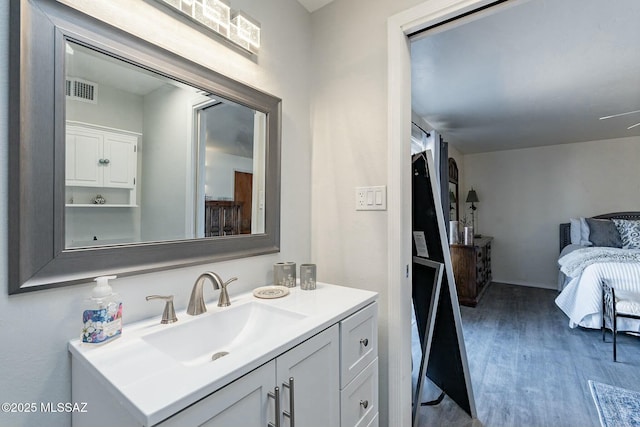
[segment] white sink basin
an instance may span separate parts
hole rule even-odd
[[[182,324],[178,323],[168,328],[142,337],[144,341],[188,367],[209,363],[213,363],[221,357],[230,357],[236,350],[244,349],[261,341],[271,340],[306,316],[302,314],[267,305],[257,302],[250,302],[245,304],[223,308],[218,311],[204,313]]]

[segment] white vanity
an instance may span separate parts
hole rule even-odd
[[[183,311],[178,313],[178,323],[161,326],[159,317],[124,326],[122,338],[100,347],[91,347],[74,340],[68,345],[72,356],[72,402],[87,402],[86,413],[74,413],[73,425],[161,426],[280,427],[327,427],[378,426],[377,293],[327,284],[319,283],[316,291],[304,291],[296,286],[287,296],[276,299],[258,299],[251,293],[231,296],[231,307],[218,308],[214,302],[207,305],[208,312],[198,316],[189,316]]]

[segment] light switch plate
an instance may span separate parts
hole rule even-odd
[[[355,187],[356,210],[362,211],[371,210],[386,210],[386,186],[371,186],[367,187]]]

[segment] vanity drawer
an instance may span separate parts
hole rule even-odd
[[[346,388],[341,391],[341,427],[369,427],[378,414],[378,360],[376,357]]]
[[[377,303],[373,303],[340,322],[340,345],[341,389],[346,386],[368,365],[377,357]]]

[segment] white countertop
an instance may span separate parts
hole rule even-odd
[[[80,363],[90,370],[118,401],[125,405],[133,417],[144,426],[151,426],[160,422],[189,405],[203,398],[222,387],[373,302],[377,299],[377,293],[368,291],[322,283],[318,283],[315,291],[303,291],[300,287],[290,288],[290,295],[275,299],[260,299],[253,296],[252,292],[231,296],[231,307],[219,308],[216,304],[217,300],[207,305],[208,314],[226,310],[238,305],[254,302],[267,305],[305,315],[305,317],[286,327],[282,333],[273,335],[273,339],[265,340],[238,351],[234,355],[221,358],[212,363],[195,366],[187,366],[147,343],[142,337],[193,321],[200,316],[188,316],[184,310],[177,313],[179,321],[173,324],[161,325],[160,316],[124,326],[122,336],[114,341],[101,346],[84,345],[77,339],[71,341],[68,346],[75,362]]]

